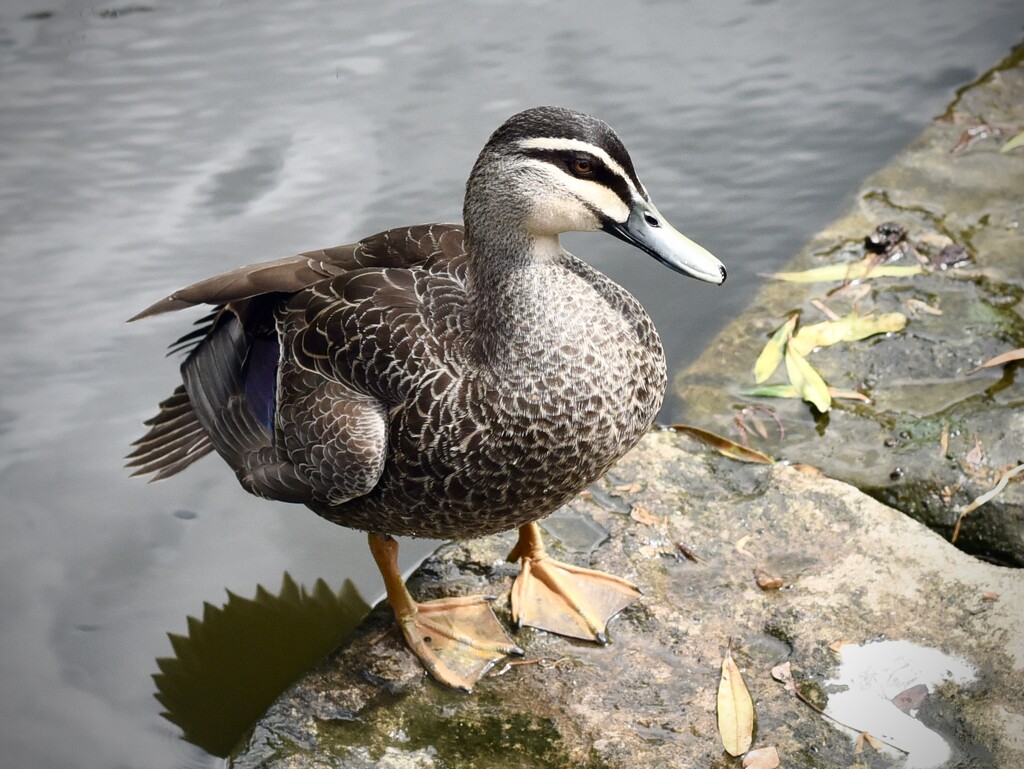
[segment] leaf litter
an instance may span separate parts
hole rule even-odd
[[[730,642],[722,659],[720,680],[717,697],[717,719],[720,736],[726,752],[733,756],[738,756],[747,752],[752,744],[754,719],[753,701],[744,681],[741,673],[732,656]]]
[[[771,670],[772,678],[783,684],[786,692],[824,717],[841,726],[859,734],[857,742],[861,747],[858,751],[855,746],[855,752],[860,752],[865,741],[877,750],[884,744],[906,755],[908,751],[887,741],[877,738],[862,730],[844,723],[828,713],[809,699],[799,691],[792,673],[791,663],[787,662],[774,666]]]

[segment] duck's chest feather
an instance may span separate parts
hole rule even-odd
[[[635,444],[651,424],[661,404],[666,380],[663,351],[650,319],[631,295],[587,266],[573,261],[567,266],[538,266],[516,292],[503,294],[505,306],[488,308],[486,334],[462,337],[459,347],[431,353],[408,380],[403,400],[389,411],[388,451],[381,478],[369,494],[331,508],[329,516],[350,526],[416,536],[467,537],[509,529],[552,512],[601,475],[607,467]],[[458,309],[478,333],[478,313],[468,304]]]

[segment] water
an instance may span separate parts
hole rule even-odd
[[[635,292],[661,327],[674,369],[695,356],[725,320],[748,302],[760,274],[775,267],[840,210],[857,183],[908,141],[948,101],[953,89],[995,63],[1020,37],[1024,14],[1018,2],[860,0],[839,5],[813,2],[472,2],[459,6],[422,2],[345,3],[271,0],[97,4],[81,0],[5,0],[0,9],[0,401],[0,747],[7,763],[24,768],[210,766],[215,760],[181,741],[152,696],[155,658],[171,654],[166,632],[184,633],[186,617],[225,599],[225,588],[250,597],[259,583],[275,589],[286,570],[306,586],[321,577],[337,589],[348,576],[371,598],[381,587],[360,536],[329,525],[302,509],[252,499],[212,457],[171,482],[150,486],[127,477],[119,459],[157,404],[175,385],[177,362],[161,354],[192,318],[174,317],[125,326],[124,319],[175,287],[242,263],[332,244],[398,224],[459,218],[464,177],[485,138],[508,114],[528,105],[555,102],[600,115],[619,130],[661,212],[728,263],[731,280],[720,289],[685,280],[605,235],[572,236],[568,245]],[[407,565],[425,552],[423,543],[403,550]]]
[[[904,640],[862,644],[845,644],[840,649],[840,664],[834,678],[824,682],[829,693],[826,711],[833,726],[840,725],[854,740],[864,731],[884,742],[879,749],[900,762],[905,769],[940,769],[954,756],[954,744],[961,760],[963,751],[973,747],[963,744],[965,736],[955,728],[944,734],[934,730],[935,725],[919,718],[921,705],[944,682],[951,682],[962,687],[975,682],[978,672],[970,663],[940,651]],[[940,714],[959,698],[953,697],[932,708]],[[943,725],[955,723],[956,717],[946,712]]]

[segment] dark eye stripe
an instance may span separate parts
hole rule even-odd
[[[535,148],[523,150],[527,156],[550,163],[569,173],[574,176],[601,184],[613,191],[627,207],[632,206],[632,196],[629,183],[619,174],[609,169],[599,157],[590,153],[579,150],[559,150]],[[581,158],[585,158],[591,162],[591,172],[585,175],[581,175],[573,171],[573,162]]]

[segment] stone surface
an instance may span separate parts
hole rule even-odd
[[[730,641],[755,702],[757,724],[754,747],[777,746],[784,767],[865,767],[899,765],[872,750],[855,754],[855,741],[805,704],[791,698],[769,673],[773,665],[789,660],[802,692],[825,705],[827,683],[837,670],[837,656],[827,647],[835,641],[905,640],[961,658],[977,670],[977,681],[963,687],[950,683],[935,687],[918,717],[950,742],[955,766],[1012,766],[1024,763],[1024,572],[985,564],[960,551],[919,524],[850,487],[805,467],[743,465],[707,452],[683,436],[653,432],[590,493],[559,513],[562,520],[575,517],[611,535],[587,557],[582,546],[564,550],[553,536],[547,537],[554,556],[622,575],[640,585],[646,595],[611,623],[612,642],[603,648],[524,628],[515,638],[528,652],[524,662],[498,667],[468,695],[447,691],[428,679],[403,645],[386,607],[379,606],[351,640],[279,699],[231,761],[233,767],[594,767],[739,766],[723,753],[716,726],[715,705],[722,653]],[[508,624],[508,592],[518,567],[502,559],[514,541],[506,535],[446,547],[426,562],[409,583],[418,598],[474,593],[496,594],[499,617]],[[761,591],[752,574],[759,567],[785,580],[782,590]],[[697,553],[703,564],[684,558],[677,543]],[[639,508],[658,520],[616,511]]]
[[[986,359],[1024,346],[1024,150],[1000,154],[1000,145],[1024,127],[1024,46],[990,72],[962,90],[945,115],[935,120],[907,149],[863,184],[852,211],[819,234],[786,268],[791,271],[857,261],[865,256],[864,238],[884,221],[902,225],[922,258],[931,262],[948,241],[964,246],[973,260],[967,265],[904,278],[878,278],[833,294],[841,283],[801,284],[769,281],[753,302],[673,384],[686,406],[685,421],[739,439],[736,417],[761,417],[771,429],[767,441],[749,430],[751,445],[775,457],[812,464],[831,477],[842,479],[951,537],[961,508],[991,488],[1000,473],[1024,460],[1024,382],[1017,364],[968,373]],[[819,300],[838,315],[901,312],[910,318],[903,332],[828,347],[807,356],[831,386],[866,393],[871,402],[839,401],[823,416],[801,401],[746,396],[742,391],[753,386],[752,367],[761,349],[789,312],[800,311],[802,324],[826,320],[812,300]],[[1014,481],[992,501],[965,517],[957,545],[998,562],[1024,567],[1024,482]],[[748,409],[773,407],[784,427],[783,436],[765,416]],[[894,265],[918,264],[910,248]],[[980,138],[955,150],[969,131]],[[771,381],[786,381],[782,367]]]

